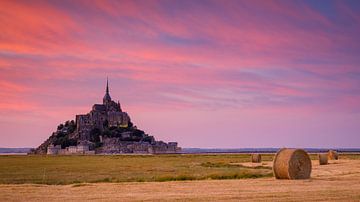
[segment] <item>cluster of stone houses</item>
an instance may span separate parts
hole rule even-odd
[[[182,150],[178,146],[177,142],[172,142],[166,143],[162,141],[144,142],[121,141],[117,138],[103,138],[103,146],[96,151],[96,153],[120,153],[118,154],[124,153],[145,154],[150,154],[171,153],[178,153]]]
[[[95,154],[95,151],[93,150],[89,150],[89,145],[84,144],[80,144],[76,146],[70,146],[63,149],[62,150],[61,145],[56,145],[50,144],[47,148],[47,154],[50,155],[63,155],[80,154],[84,154],[88,155]]]
[[[104,146],[96,150],[90,150],[89,145],[85,144],[80,144],[76,146],[70,146],[63,149],[62,150],[61,145],[54,145],[52,144],[47,147],[47,155],[66,155],[79,154],[79,155],[83,154],[87,155],[96,154],[122,154],[126,153],[141,154],[150,154],[173,153],[177,153],[181,151],[181,148],[178,147],[176,142],[172,142],[166,143],[161,141],[157,141],[153,144],[146,142],[140,142],[120,141],[116,138],[105,138],[103,142]]]

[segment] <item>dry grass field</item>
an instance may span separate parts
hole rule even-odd
[[[265,177],[253,179],[204,180],[195,180],[156,182],[132,182],[110,183],[79,183],[63,185],[23,184],[4,184],[0,185],[0,201],[86,201],[90,200],[113,201],[237,201],[241,200],[252,201],[360,201],[360,160],[358,155],[352,155],[348,156],[341,156],[339,161],[330,161],[330,164],[320,166],[316,160],[313,160],[313,168],[311,180],[276,180],[272,177]],[[239,164],[245,167],[258,166],[245,161],[241,162],[237,161],[229,164]],[[271,161],[266,161],[263,166],[271,165]],[[220,155],[215,158],[226,158],[225,155]],[[210,158],[205,162],[212,162]]]
[[[270,167],[260,165],[256,167],[248,167],[240,164],[250,160],[250,155],[242,154],[214,155],[197,155],[187,154],[185,155],[108,155],[104,156],[100,155],[88,156],[0,156],[0,184],[16,184],[33,183],[38,184],[61,185],[79,183],[121,182],[173,181],[213,179],[230,179],[253,178],[268,177],[273,175]],[[273,155],[265,155],[264,159],[271,160]]]

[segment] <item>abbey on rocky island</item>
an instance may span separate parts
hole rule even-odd
[[[172,142],[166,143],[162,141],[156,141],[154,137],[147,134],[133,125],[129,115],[121,109],[120,102],[114,102],[111,98],[109,91],[108,79],[106,85],[106,92],[103,98],[103,104],[94,104],[91,111],[87,114],[77,115],[75,120],[68,121],[58,126],[56,131],[42,144],[37,148],[31,151],[32,154],[109,154],[132,153],[152,154],[163,153],[177,153],[181,152],[181,148],[177,146],[177,142]]]

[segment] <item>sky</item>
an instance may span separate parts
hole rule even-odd
[[[90,111],[93,104],[100,103],[105,92],[106,77],[109,77],[110,94],[115,101],[119,100],[124,111],[128,112],[135,125],[158,140],[177,141],[181,147],[217,148],[285,147],[360,147],[360,1],[302,0],[282,0],[278,1],[264,0],[194,0],[190,1],[176,0],[113,1],[93,0],[32,1],[0,0],[0,147],[36,147],[48,138],[59,123],[74,119],[76,114],[84,114]]]

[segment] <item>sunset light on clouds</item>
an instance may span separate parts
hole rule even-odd
[[[360,119],[360,1],[329,1],[325,0],[311,1],[257,1],[205,0],[183,1],[178,0],[150,1],[28,1],[0,0],[0,147],[35,147],[44,141],[56,128],[59,123],[75,118],[75,114],[88,113],[93,103],[100,103],[105,91],[106,77],[109,77],[110,93],[113,99],[121,102],[122,108],[130,114],[132,121],[146,132],[164,141],[178,141],[181,147],[237,148],[247,147],[359,147]]]

